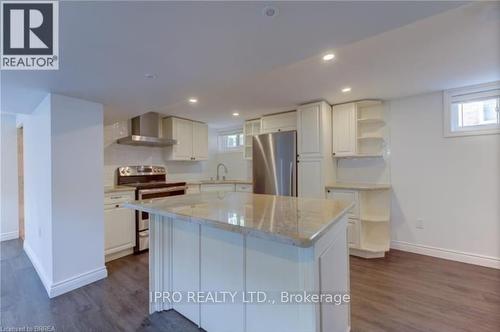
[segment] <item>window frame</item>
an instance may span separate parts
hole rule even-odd
[[[443,131],[444,137],[453,137],[470,136],[483,135],[500,134],[500,123],[488,125],[481,125],[464,127],[457,129],[453,125],[454,121],[458,122],[458,118],[452,111],[452,104],[458,100],[463,102],[492,97],[500,98],[500,81],[482,84],[466,87],[447,90],[443,92]]]
[[[244,146],[244,142],[245,136],[244,138],[243,128],[238,128],[236,129],[226,130],[222,130],[217,132],[217,143],[218,153],[226,153],[243,152]],[[238,137],[238,146],[233,148],[229,147],[223,145],[222,141],[224,136],[229,136],[231,135],[237,135]],[[241,136],[241,140],[240,142],[240,138]]]

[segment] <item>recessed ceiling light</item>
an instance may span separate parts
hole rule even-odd
[[[190,98],[188,101],[193,104],[198,102],[198,99],[196,98]]]
[[[240,115],[238,112],[233,112],[232,115],[236,117]]]
[[[268,17],[274,17],[278,15],[278,11],[277,8],[270,6],[266,6],[266,8],[265,6],[262,12],[263,14],[264,15]]]
[[[329,54],[325,54],[323,57],[324,62],[325,61],[329,61],[335,58],[335,55],[332,53],[327,53]]]
[[[147,79],[155,79],[159,76],[156,74],[151,73],[147,73],[143,76]]]
[[[350,92],[351,91],[351,87],[346,87],[341,90],[344,94],[345,93]]]

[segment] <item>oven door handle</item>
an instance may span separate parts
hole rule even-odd
[[[174,186],[176,187],[172,187],[153,189],[147,189],[141,190],[139,191],[139,195],[140,199],[143,195],[149,194],[164,193],[178,191],[183,191],[187,190],[187,186]]]

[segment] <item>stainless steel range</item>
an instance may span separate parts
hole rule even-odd
[[[124,166],[117,169],[117,184],[120,185],[135,187],[135,199],[140,200],[158,198],[185,194],[187,189],[186,182],[171,182],[166,180],[166,169],[161,166]],[[134,253],[139,253],[143,252],[149,248],[149,213],[136,211],[136,245],[134,248]]]

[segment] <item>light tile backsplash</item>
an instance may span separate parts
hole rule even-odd
[[[104,186],[111,186],[116,184],[116,169],[121,166],[134,165],[152,165],[165,166],[167,169],[167,178],[171,180],[198,180],[209,179],[216,176],[216,167],[219,162],[224,163],[228,169],[227,179],[247,179],[251,178],[251,163],[243,158],[243,152],[217,153],[217,135],[215,130],[209,130],[209,161],[169,161],[165,159],[165,155],[164,148],[159,147],[155,148],[138,146],[122,145],[116,143],[116,139],[129,135],[129,125],[127,121],[123,121],[110,125],[104,127]]]
[[[228,169],[228,173],[226,176],[223,171],[221,167],[221,175],[225,175],[227,179],[250,179],[252,175],[251,162],[243,158],[243,154],[243,151],[233,152],[219,153],[214,156],[216,161],[214,166],[216,167],[219,162],[225,164]]]

